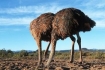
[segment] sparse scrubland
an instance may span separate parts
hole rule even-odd
[[[57,51],[55,54],[55,56],[53,60],[50,65],[51,68],[49,69],[58,70],[64,70],[66,69],[71,70],[75,70],[77,69],[82,70],[86,69],[84,70],[88,69],[93,70],[104,70],[105,68],[105,52],[97,51],[83,51],[82,54],[83,59],[84,59],[82,64],[79,64],[78,60],[79,58],[79,51],[75,51],[74,58],[74,63],[69,63],[70,57],[70,52],[65,52]],[[10,50],[1,49],[0,52],[0,70],[35,70],[36,67],[38,63],[38,51],[30,51],[22,50],[17,52]],[[46,60],[43,59],[43,64],[47,64],[46,63],[47,58]],[[44,54],[44,51],[42,53]],[[43,54],[43,58],[44,58],[44,56]]]

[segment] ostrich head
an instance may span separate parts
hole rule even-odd
[[[85,16],[85,20],[86,22],[84,24],[84,33],[86,31],[90,31],[92,27],[93,28],[96,24],[95,21],[94,21],[86,15]]]
[[[92,28],[96,25],[95,21],[94,21],[86,15],[86,19],[90,25],[91,29]]]
[[[86,31],[90,31],[92,27],[93,28],[96,24],[95,21],[94,21],[82,12],[81,10],[77,9],[75,11],[75,15],[76,19],[79,24],[78,30],[81,31],[85,32]]]

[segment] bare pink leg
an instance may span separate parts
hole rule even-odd
[[[81,36],[80,38],[79,33],[77,33],[77,42],[79,46],[80,55],[80,59],[79,62],[82,63],[82,55],[81,44]]]
[[[39,39],[36,40],[38,47],[38,58],[39,56],[38,67],[39,67],[42,62],[42,51],[41,44],[41,40]]]
[[[72,45],[71,54],[70,63],[72,63],[74,59],[74,50],[75,38],[74,36],[70,36],[70,37],[72,41]]]
[[[49,67],[49,65],[55,53],[56,43],[56,38],[53,34],[51,40],[51,46],[52,44],[50,53],[49,58],[46,65],[45,66],[45,67]]]
[[[45,60],[48,52],[49,47],[51,42],[49,42],[49,43],[46,50],[45,49],[44,55]]]

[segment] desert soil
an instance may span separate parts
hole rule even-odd
[[[82,64],[78,64],[80,63],[78,61],[74,61],[74,63],[69,63],[69,60],[66,60],[56,59],[52,61],[50,65],[49,69],[47,68],[44,70],[105,70],[105,60],[97,59],[91,60],[93,59],[85,59]],[[0,70],[37,70],[35,69],[37,66],[38,60],[34,59],[0,59]],[[42,67],[45,63],[46,65],[46,61],[43,60],[43,64]],[[43,70],[43,68],[42,68],[38,70]]]

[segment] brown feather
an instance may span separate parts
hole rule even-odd
[[[91,28],[92,26],[93,28],[94,24],[91,25],[90,21],[91,22],[95,22],[88,17],[88,20],[87,17],[81,10],[74,8],[65,8],[67,9],[63,9],[56,13],[54,18],[52,26],[53,28],[53,33],[54,31],[56,35],[61,39],[63,39],[71,35],[75,34],[80,31],[89,31]],[[91,27],[87,27],[87,25],[90,25]]]
[[[54,14],[52,13],[45,13],[41,15],[37,18],[32,21],[30,25],[30,30],[33,35],[35,39],[39,36],[40,36],[41,40],[50,41],[51,37],[52,23],[53,17],[54,19]]]

